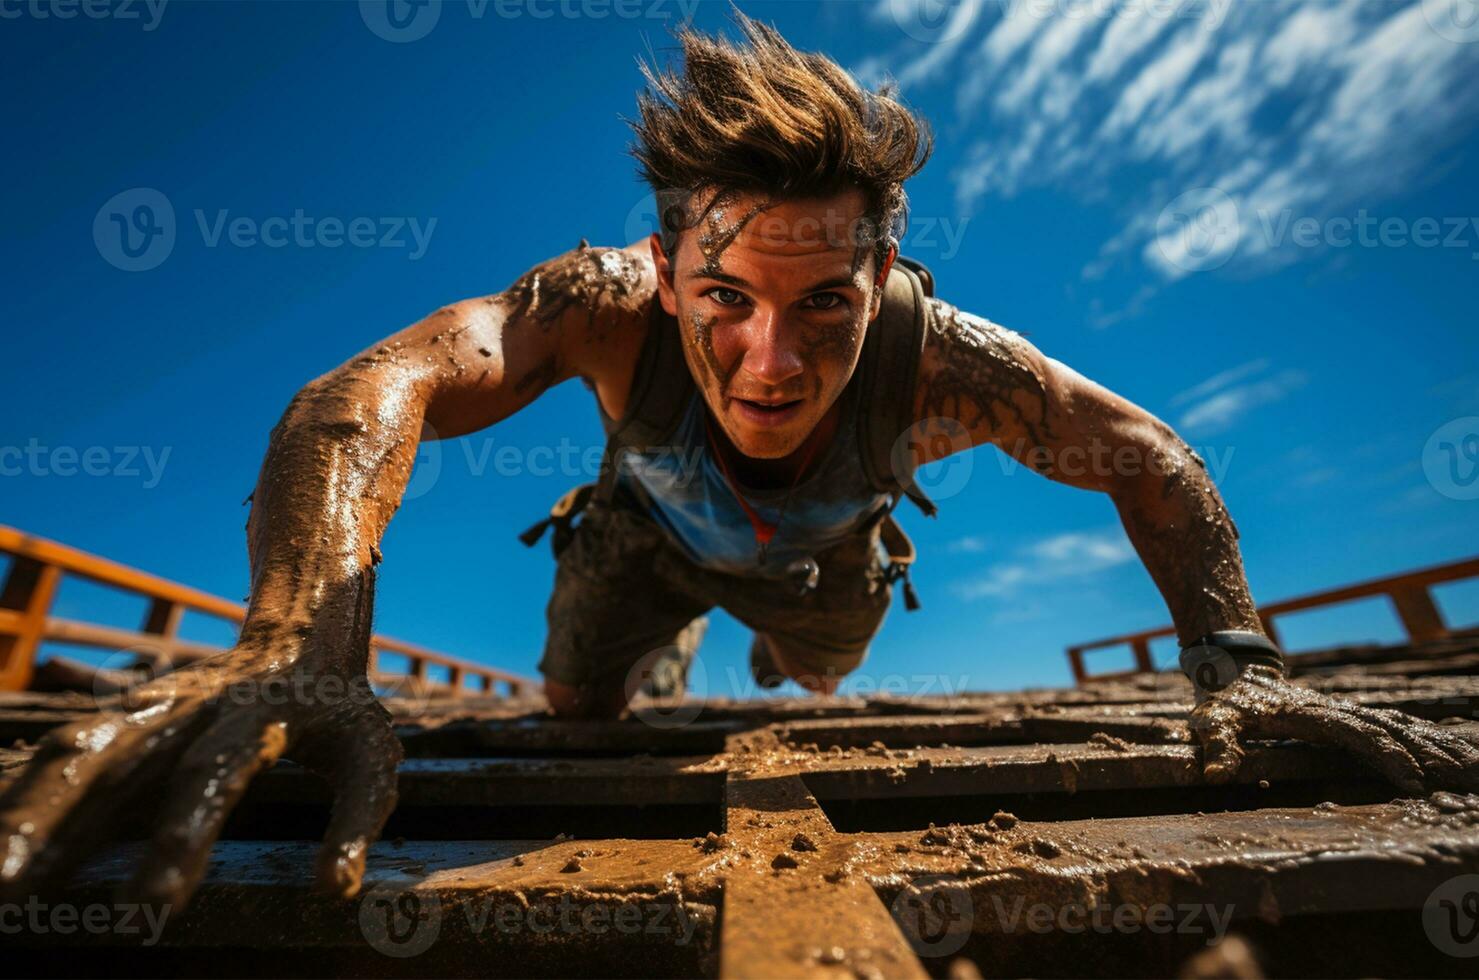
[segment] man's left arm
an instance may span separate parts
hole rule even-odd
[[[1041,353],[1019,334],[930,298],[927,335],[915,405],[928,459],[988,442],[1049,479],[1110,495],[1131,541],[1166,602],[1183,648],[1195,647],[1215,633],[1214,642],[1239,643],[1223,660],[1232,667],[1211,691],[1199,683],[1192,721],[1203,745],[1206,775],[1217,782],[1232,778],[1243,758],[1239,737],[1294,738],[1337,744],[1359,755],[1406,791],[1421,792],[1426,783],[1479,790],[1479,749],[1451,731],[1400,712],[1367,708],[1290,684],[1284,678],[1277,649],[1265,638],[1246,580],[1238,545],[1238,532],[1201,458],[1167,425],[1148,412]]]

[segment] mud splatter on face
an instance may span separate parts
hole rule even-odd
[[[726,369],[721,363],[714,348],[713,339],[713,328],[718,322],[718,316],[706,316],[702,311],[694,310],[689,312],[689,319],[696,347],[705,366],[718,385],[718,394],[723,398],[726,394],[730,383],[742,360],[738,358]]]
[[[738,195],[735,191],[720,192],[710,203],[701,222],[704,230],[698,235],[697,244],[706,261],[700,270],[703,275],[712,275],[720,271],[719,263],[723,254],[754,217],[775,205],[773,201],[762,201],[754,204],[734,221],[728,221],[729,212],[735,207]]]

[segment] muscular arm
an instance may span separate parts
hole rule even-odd
[[[1165,422],[1045,355],[1018,334],[930,298],[929,329],[917,397],[916,419],[946,419],[963,427],[968,446],[990,443],[1046,477],[1080,488],[1106,492],[1114,502],[1127,533],[1166,602],[1183,645],[1215,629],[1262,630],[1248,590],[1237,543],[1237,531],[1200,459]],[[951,440],[931,440],[934,445],[949,446]]]
[[[584,247],[539,266],[502,293],[449,306],[303,387],[275,427],[261,469],[248,528],[252,594],[241,636],[232,650],[140,686],[119,708],[48,732],[27,767],[0,798],[0,896],[29,894],[64,879],[132,805],[159,802],[155,836],[133,879],[134,897],[181,906],[204,874],[212,844],[254,776],[285,755],[325,776],[336,797],[318,864],[318,883],[335,894],[350,896],[359,889],[368,850],[395,804],[400,744],[366,677],[377,544],[405,489],[420,437],[466,433],[508,417],[554,383],[579,374],[588,376],[609,411],[624,398],[623,372],[640,338],[642,304],[654,289],[648,265],[639,254]]]
[[[653,287],[649,261],[627,250],[582,247],[534,268],[503,292],[446,306],[302,388],[273,432],[254,495],[248,537],[252,579],[251,600],[243,636],[308,628],[335,635],[346,613],[335,597],[354,594],[354,586],[379,559],[378,544],[408,482],[420,438],[453,437],[481,429],[514,414],[548,388],[578,374],[589,378],[605,401],[624,397],[622,370],[640,337],[641,313]]]
[[[930,326],[919,382],[915,417],[923,424],[927,459],[988,442],[1042,474],[1073,486],[1105,492],[1113,499],[1127,532],[1168,605],[1184,647],[1212,630],[1262,631],[1243,573],[1235,527],[1201,461],[1164,422],[1044,355],[1015,333],[930,299]],[[1294,738],[1334,744],[1352,753],[1408,793],[1419,795],[1429,788],[1479,789],[1479,747],[1460,734],[1398,711],[1369,708],[1291,684],[1277,668],[1252,663],[1218,691],[1197,690],[1198,702],[1188,719],[1203,748],[1204,774],[1213,783],[1232,779],[1243,762],[1242,738]]]

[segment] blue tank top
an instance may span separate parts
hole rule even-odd
[[[740,484],[737,488],[762,519],[779,526],[761,566],[753,527],[709,447],[705,423],[705,405],[699,392],[693,394],[671,440],[673,447],[642,452],[622,450],[616,489],[630,495],[698,565],[721,572],[780,579],[791,562],[812,556],[854,534],[890,504],[890,496],[871,489],[863,470],[857,443],[856,405],[858,384],[849,384],[843,391],[836,433],[809,475],[793,488],[755,489]]]

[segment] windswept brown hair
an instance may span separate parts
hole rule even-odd
[[[685,216],[688,196],[702,188],[765,193],[780,198],[828,196],[856,186],[866,197],[865,215],[879,232],[873,236],[877,262],[902,235],[908,212],[903,183],[925,166],[933,143],[926,123],[897,100],[890,82],[871,93],[826,55],[796,51],[775,28],[752,19],[736,9],[732,13],[745,38],[741,44],[684,27],[676,34],[683,52],[682,72],[661,71],[643,62],[640,66],[650,88],[638,95],[639,120],[630,123],[637,138],[631,150],[657,197],[664,249],[672,255],[681,225],[672,216]]]

